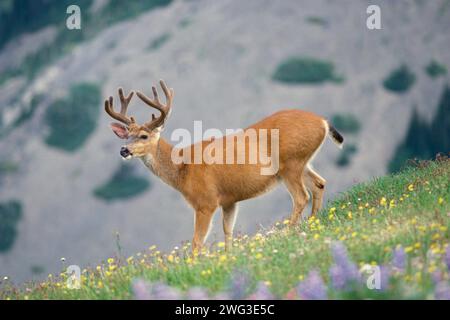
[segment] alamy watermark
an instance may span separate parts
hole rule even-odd
[[[242,129],[225,129],[225,135],[218,129],[208,129],[203,133],[202,121],[194,121],[194,133],[192,138],[190,131],[182,128],[176,129],[172,132],[171,140],[177,143],[173,149],[171,156],[172,162],[176,164],[244,164],[259,165],[261,175],[274,175],[278,172],[279,166],[279,129],[256,129],[252,128]],[[193,144],[194,140],[199,142]]]

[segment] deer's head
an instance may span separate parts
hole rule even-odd
[[[138,91],[137,94],[140,99],[148,105],[160,111],[159,118],[152,114],[151,120],[141,125],[137,124],[134,117],[126,115],[129,102],[134,94],[133,90],[128,96],[124,95],[122,87],[118,90],[121,103],[121,109],[119,113],[114,111],[113,104],[113,97],[109,97],[105,102],[105,111],[113,118],[121,122],[119,123],[115,122],[111,124],[112,131],[120,138],[127,140],[126,144],[120,148],[120,154],[123,158],[128,159],[135,157],[142,157],[151,153],[155,150],[159,140],[161,131],[166,121],[170,114],[174,92],[172,88],[168,89],[164,81],[160,80],[160,84],[166,97],[166,103],[164,106],[159,100],[157,90],[155,86],[152,87],[153,95],[153,99],[149,98],[142,93]]]

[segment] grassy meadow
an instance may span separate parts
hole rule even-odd
[[[242,235],[234,239],[233,249],[225,253],[224,242],[210,244],[203,253],[195,257],[190,254],[190,243],[183,243],[170,252],[161,252],[154,246],[131,257],[112,257],[95,267],[82,270],[80,289],[67,288],[67,276],[65,272],[55,275],[49,275],[46,281],[15,286],[6,278],[0,280],[0,299],[166,299],[175,298],[198,299],[270,299],[446,299],[450,299],[450,249],[449,245],[450,209],[450,161],[447,157],[436,160],[412,164],[399,173],[378,178],[355,186],[331,202],[315,217],[309,218],[294,228],[288,226],[288,221],[282,221],[253,235]],[[366,264],[379,266],[381,271],[381,289],[367,289],[365,277],[358,271]]]

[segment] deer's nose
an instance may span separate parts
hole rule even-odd
[[[120,150],[120,155],[124,158],[129,157],[127,156],[131,155],[131,153],[127,147],[122,147]]]

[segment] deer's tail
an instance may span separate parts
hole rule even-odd
[[[344,140],[344,138],[337,130],[334,126],[327,121],[328,127],[328,135],[339,148],[342,149]]]

